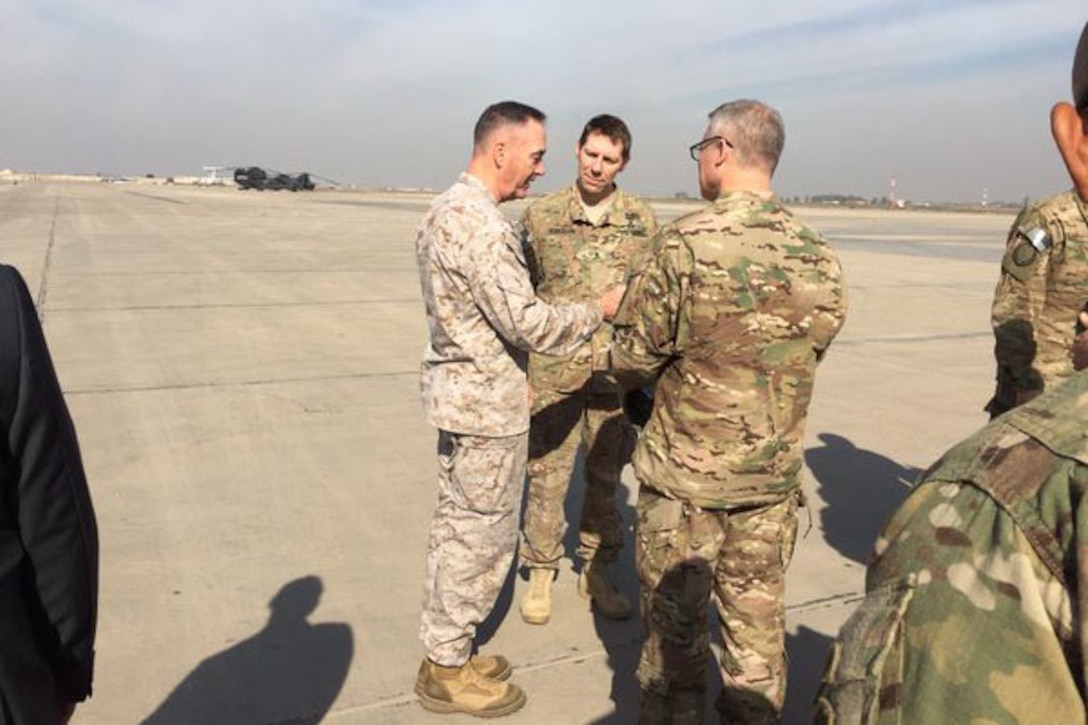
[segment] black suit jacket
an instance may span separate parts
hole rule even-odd
[[[83,700],[91,693],[98,582],[98,548],[96,524],[76,438],[29,291],[16,269],[0,264],[0,723],[57,723],[57,702]]]

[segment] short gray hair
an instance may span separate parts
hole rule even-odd
[[[474,148],[481,148],[491,135],[499,128],[506,125],[523,126],[531,120],[544,124],[546,120],[545,113],[531,106],[514,101],[505,101],[490,105],[485,109],[474,127]]]
[[[785,138],[784,126],[780,114],[774,109],[758,101],[743,99],[724,103],[708,114],[712,133],[720,135],[729,140],[741,165],[765,167],[772,175],[776,167],[783,149]]]

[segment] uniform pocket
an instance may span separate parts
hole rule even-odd
[[[816,698],[816,723],[899,723],[901,719],[901,696],[903,681],[903,620],[915,588],[901,581],[871,591],[843,627],[835,643]]]
[[[639,497],[637,514],[638,518],[637,524],[639,532],[647,534],[652,534],[664,531],[673,531],[677,529],[683,519],[683,502],[657,494],[643,492]]]
[[[513,513],[519,504],[521,487],[524,478],[527,453],[527,435],[495,438],[464,435],[453,435],[453,450],[449,474],[450,494],[459,507],[486,515]]]
[[[637,508],[637,517],[635,534],[636,544],[636,559],[641,559],[640,568],[647,566],[654,570],[663,571],[665,567],[670,566],[675,558],[681,529],[684,521],[684,506],[682,502],[652,492],[640,492]]]

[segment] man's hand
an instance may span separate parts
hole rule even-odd
[[[1073,368],[1078,371],[1088,368],[1088,312],[1083,311],[1079,313],[1078,320],[1083,331],[1079,332],[1074,338],[1072,346]]]
[[[652,415],[654,402],[654,392],[652,386],[628,391],[624,394],[622,401],[622,408],[629,423],[638,428],[644,427]]]
[[[606,292],[600,298],[599,303],[602,309],[605,320],[611,320],[615,315],[626,291],[626,285],[617,285]]]
[[[1032,400],[1037,397],[1043,392],[1041,388],[1037,388],[1028,390],[1017,388],[1015,396],[1015,406],[1018,407]]]

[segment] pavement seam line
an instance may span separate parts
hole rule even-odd
[[[171,390],[184,390],[206,388],[241,387],[340,380],[362,379],[395,377],[418,374],[418,369],[408,371],[395,371],[379,373],[354,373],[350,374],[310,377],[240,381],[219,381],[196,383],[155,386],[148,386],[105,388],[94,388],[67,390],[63,391],[65,395],[88,395],[124,393],[153,392]]]
[[[142,305],[107,307],[53,307],[50,311],[55,313],[59,312],[72,313],[100,312],[140,311],[192,310],[209,309],[264,308],[306,307],[325,306],[348,306],[394,304],[415,304],[420,302],[419,298],[390,298],[386,299],[281,302],[253,303],[224,303],[161,305]]]
[[[59,209],[60,200],[58,196],[54,200],[54,207],[51,221],[48,241],[43,262],[41,277],[35,303],[40,323],[45,323],[45,311],[44,307],[48,289],[48,280],[55,241],[55,233]]]

